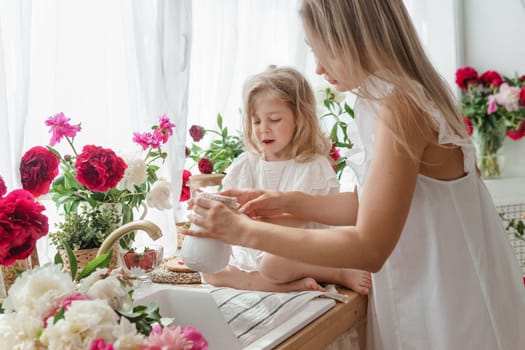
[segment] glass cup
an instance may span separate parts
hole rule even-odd
[[[162,246],[157,244],[144,244],[146,245],[135,246],[131,249],[119,249],[119,261],[121,266],[125,273],[143,282],[151,282],[151,278],[150,273],[162,263],[163,259],[163,253],[164,251]]]

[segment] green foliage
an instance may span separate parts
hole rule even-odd
[[[110,233],[119,227],[122,221],[121,204],[116,204],[102,203],[93,209],[89,209],[84,205],[79,208],[79,212],[71,212],[65,215],[64,221],[56,224],[57,230],[48,234],[51,241],[57,248],[64,249],[64,242],[68,244],[73,250],[81,249],[98,248]]]
[[[138,332],[147,336],[152,331],[152,325],[157,324],[161,324],[161,318],[158,305],[154,300],[148,307],[141,305],[135,306],[131,311],[127,312],[117,311],[121,316],[127,318],[130,322],[134,323],[136,327]]]
[[[354,110],[344,101],[345,96],[333,90],[331,87],[327,86],[320,91],[320,96],[318,97],[321,101],[325,111],[320,117],[321,120],[329,117],[331,124],[330,137],[335,148],[339,149],[343,148],[350,149],[354,146],[348,135],[348,130],[349,124],[354,118]],[[346,165],[346,157],[342,156],[336,157],[333,153],[332,156],[336,163],[336,172],[340,180],[343,171]]]
[[[204,135],[209,134],[213,134],[219,137],[212,140],[209,147],[205,148],[194,142],[192,143],[189,156],[196,164],[203,158],[207,158],[213,163],[213,172],[211,173],[218,174],[225,173],[226,169],[230,166],[234,159],[240,155],[243,151],[243,144],[242,139],[238,134],[234,135],[230,134],[227,127],[223,125],[222,115],[219,113],[216,120],[217,125],[217,129],[204,129]]]

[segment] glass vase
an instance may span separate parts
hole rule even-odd
[[[504,164],[503,143],[506,136],[506,127],[502,119],[496,123],[493,127],[478,128],[474,128],[473,135],[473,140],[477,150],[477,164],[482,177],[486,179],[497,178],[501,176]]]

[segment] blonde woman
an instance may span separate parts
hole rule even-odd
[[[294,68],[270,66],[268,69],[248,79],[245,83],[243,91],[243,133],[246,152],[236,159],[229,168],[223,182],[223,189],[254,188],[277,191],[300,191],[315,194],[339,193],[339,183],[329,157],[331,144],[319,127],[314,94],[306,78]],[[336,283],[351,289],[361,294],[368,294],[371,283],[370,273],[358,270],[327,267],[303,263],[280,257],[257,250],[233,246],[233,256],[227,269],[215,274],[203,274],[204,279],[209,283],[218,286],[271,291],[308,290],[325,290],[318,282]],[[301,222],[304,227],[319,228],[324,226],[313,222],[307,223]],[[282,224],[297,225],[294,221],[280,218]]]
[[[353,91],[359,96],[355,106],[356,120],[366,151],[365,161],[357,167],[360,182],[358,193],[315,195],[296,192],[228,191],[224,194],[239,196],[242,216],[208,200],[196,200],[195,211],[203,219],[193,218],[195,223],[205,228],[202,233],[188,232],[270,252],[287,258],[324,266],[362,269],[373,272],[371,293],[369,299],[367,349],[525,349],[525,292],[518,264],[490,195],[476,170],[475,151],[462,123],[462,117],[450,92],[425,55],[402,0],[304,0],[300,12],[307,39],[317,60],[316,71],[337,89]],[[313,230],[284,227],[250,219],[246,216],[266,217],[283,213],[332,225],[355,225],[350,228]]]

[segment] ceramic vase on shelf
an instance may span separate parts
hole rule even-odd
[[[506,136],[506,127],[503,121],[497,123],[495,127],[488,129],[474,128],[473,135],[473,141],[477,150],[477,164],[483,178],[487,179],[491,179],[500,177],[503,169],[504,164],[503,143]]]

